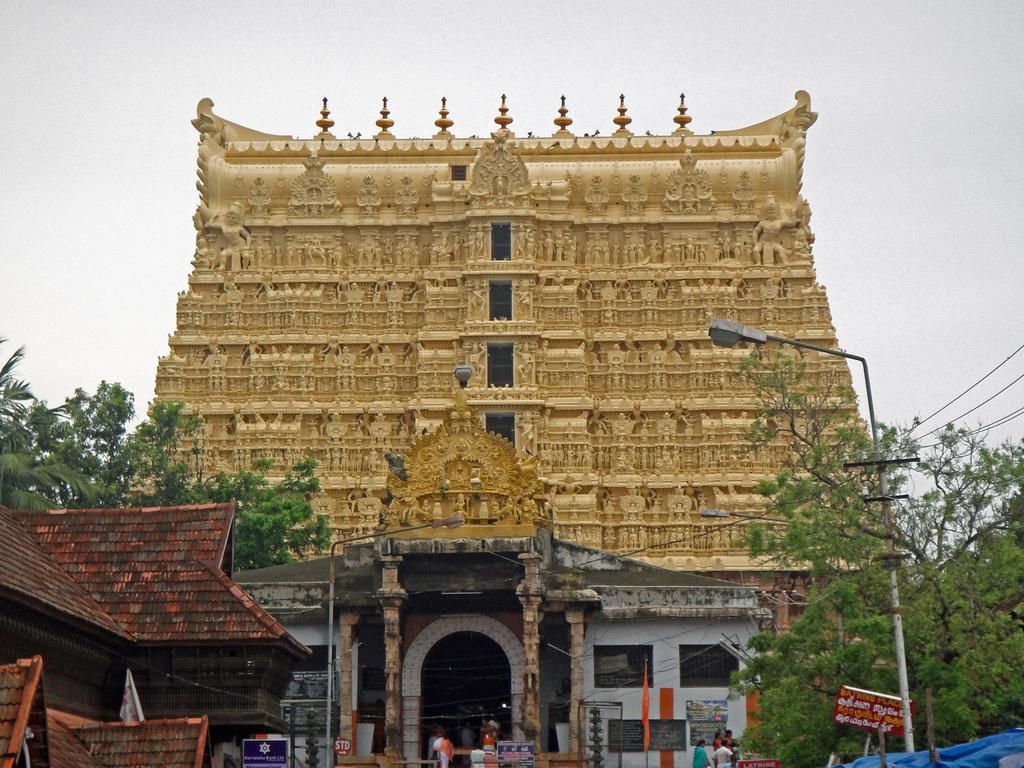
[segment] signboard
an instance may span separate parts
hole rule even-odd
[[[242,746],[242,768],[287,768],[288,756],[288,741],[283,739],[243,739]]]
[[[703,738],[707,745],[712,745],[715,737],[716,732],[721,732],[723,724],[716,725],[711,723],[691,722],[689,726],[689,744],[696,747]]]
[[[660,719],[651,719],[650,724],[650,751],[685,751],[687,747],[686,735],[687,731],[687,724],[685,720]],[[609,720],[608,725],[608,748],[610,752],[643,752],[643,720]]]
[[[782,764],[780,760],[776,759],[768,759],[762,758],[760,759],[747,759],[738,761],[738,768],[782,768]]]
[[[703,700],[699,701],[686,701],[686,719],[691,722],[710,723],[726,723],[728,719],[728,700]]]
[[[335,739],[333,750],[336,755],[343,756],[351,754],[352,744],[349,739],[340,736]]]
[[[847,686],[841,686],[837,694],[834,709],[833,720],[837,723],[873,731],[877,731],[880,726],[888,733],[899,736],[903,734],[903,721],[900,697],[863,690]],[[911,713],[915,711],[911,701]]]
[[[500,765],[516,764],[525,768],[535,768],[535,763],[534,748],[532,742],[498,741],[496,745],[496,750],[498,761]]]

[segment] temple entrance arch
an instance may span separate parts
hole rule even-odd
[[[420,632],[407,650],[402,666],[402,713],[404,754],[408,761],[420,758],[420,734],[422,718],[424,664],[430,651],[443,639],[458,633],[472,633],[482,635],[497,645],[508,661],[510,678],[509,683],[512,730],[512,738],[518,740],[524,738],[519,724],[522,718],[523,676],[525,656],[520,639],[502,623],[488,616],[473,614],[438,618]]]

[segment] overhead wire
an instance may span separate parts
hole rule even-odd
[[[1024,349],[1024,344],[1021,344],[1017,349],[987,373],[958,395],[915,424],[911,432],[915,431],[945,409],[959,400],[983,382]]]
[[[1024,379],[1024,372],[994,394],[974,407],[953,419],[948,420],[943,425],[932,430],[926,433],[922,437],[927,437],[940,431],[950,424],[954,423],[973,413],[997,397],[1022,379]]]
[[[1003,425],[1018,418],[1024,414],[1024,406],[1023,406],[989,423],[966,432],[960,433],[961,436],[971,436]],[[933,448],[942,445],[942,441],[939,441],[918,447],[923,450]]]

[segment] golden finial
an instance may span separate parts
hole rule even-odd
[[[452,138],[452,134],[448,131],[455,123],[448,118],[449,111],[446,107],[446,97],[442,97],[441,102],[441,108],[439,111],[440,118],[434,121],[435,126],[439,129],[433,138]]]
[[[611,135],[615,136],[624,137],[633,136],[632,132],[625,127],[632,122],[632,118],[626,116],[627,109],[624,104],[624,95],[620,95],[620,104],[617,110],[618,116],[613,119],[613,123],[617,125],[618,129]]]
[[[328,101],[327,97],[322,97],[323,107],[320,112],[321,118],[314,123],[322,130],[313,138],[322,139],[335,139],[334,135],[330,133],[330,128],[334,126],[335,122],[329,118],[330,112],[327,107]]]
[[[388,100],[386,96],[383,99],[383,108],[380,110],[381,118],[374,122],[381,129],[374,138],[381,139],[395,139],[394,135],[388,130],[394,125],[394,121],[389,119],[390,110],[388,110],[387,105]]]
[[[677,126],[673,134],[679,136],[692,135],[692,131],[688,128],[688,124],[692,121],[692,117],[686,114],[687,110],[685,103],[685,94],[680,93],[680,103],[677,109],[678,113],[673,119]]]
[[[560,129],[553,134],[554,137],[563,138],[570,138],[573,134],[567,129],[574,121],[567,116],[568,110],[565,105],[566,97],[562,94],[560,108],[558,109],[559,117],[555,118],[553,122]]]
[[[506,105],[506,94],[501,94],[501,105],[498,110],[500,114],[494,118],[494,122],[499,125],[500,130],[504,131],[508,130],[508,126],[513,122],[513,118],[508,115],[509,109]]]

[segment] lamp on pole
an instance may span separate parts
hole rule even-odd
[[[460,513],[452,516],[425,523],[382,530],[367,534],[334,541],[330,549],[329,562],[328,617],[327,675],[326,698],[326,744],[329,756],[332,745],[331,738],[331,711],[334,674],[334,646],[333,642],[336,559],[338,548],[344,545],[362,541],[374,540],[396,534],[429,528],[457,528],[464,524],[464,518]]]
[[[906,658],[898,584],[898,559],[895,555],[895,536],[894,523],[889,504],[886,464],[882,461],[879,438],[867,361],[864,357],[842,351],[770,334],[761,329],[744,325],[735,321],[717,318],[709,324],[709,335],[714,345],[731,348],[742,341],[760,345],[770,341],[857,361],[862,366],[874,453],[874,463],[877,463],[879,496],[883,506],[883,517],[892,557],[889,570],[894,637],[904,732],[905,748],[907,752],[915,752]]]

